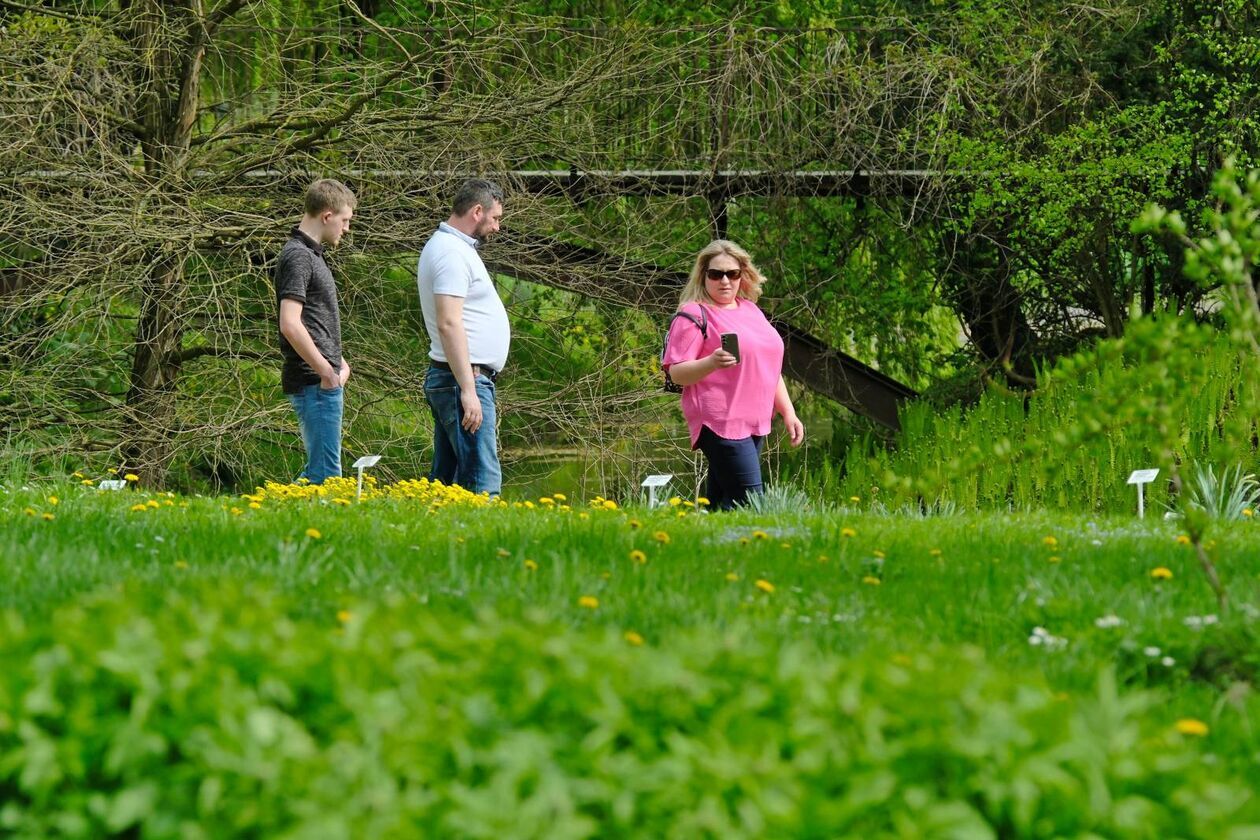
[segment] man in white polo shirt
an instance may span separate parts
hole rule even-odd
[[[502,190],[490,181],[470,178],[456,192],[451,218],[439,225],[422,250],[418,266],[418,290],[430,343],[430,365],[423,388],[434,417],[434,462],[428,478],[497,496],[501,490],[501,470],[496,447],[496,379],[506,363],[511,336],[506,310],[476,249],[499,230],[503,198]]]

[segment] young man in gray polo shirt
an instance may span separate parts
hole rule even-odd
[[[312,184],[307,191],[303,218],[282,249],[276,268],[275,283],[279,312],[280,351],[283,357],[282,387],[297,413],[307,461],[299,477],[320,485],[329,477],[341,475],[340,455],[343,408],[343,388],[351,373],[342,351],[336,282],[324,258],[324,246],[336,246],[348,230],[357,198],[343,183],[325,178]]]
[[[456,193],[451,217],[439,226],[423,248],[418,265],[418,290],[431,349],[424,390],[434,418],[434,463],[428,478],[497,496],[501,490],[501,470],[497,452],[495,380],[506,364],[511,333],[506,310],[476,249],[499,230],[503,198],[502,189],[487,180],[470,179]]]

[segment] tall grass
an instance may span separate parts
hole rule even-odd
[[[992,386],[972,408],[953,407],[942,410],[923,402],[908,404],[902,410],[902,429],[893,448],[886,448],[870,438],[849,450],[841,477],[833,471],[813,476],[814,489],[824,496],[879,498],[879,489],[889,474],[917,477],[967,456],[990,450],[996,441],[1006,440],[1016,452],[1028,441],[1054,441],[1056,433],[1084,421],[1086,413],[1103,395],[1103,373],[1095,369],[1072,381],[1057,381],[1042,373],[1037,390],[1028,395]],[[1158,437],[1155,430],[1139,424],[1122,424],[1078,446],[1067,448],[1048,445],[1024,458],[995,458],[982,462],[979,468],[945,472],[939,497],[933,501],[950,502],[965,510],[1030,510],[1040,508],[1093,513],[1124,513],[1136,509],[1136,491],[1125,482],[1131,471],[1157,465]],[[1186,397],[1176,458],[1180,464],[1215,463],[1246,466],[1251,473],[1255,452],[1221,452],[1222,431],[1230,414],[1241,375],[1236,359],[1223,339],[1200,358],[1205,368],[1202,384]],[[1166,472],[1145,489],[1148,507],[1157,509],[1171,500]]]

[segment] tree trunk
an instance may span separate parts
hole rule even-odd
[[[148,0],[130,5],[136,16],[132,42],[144,57],[140,120],[147,135],[142,145],[146,174],[152,183],[167,186],[157,200],[169,200],[179,193],[199,104],[202,62],[205,52],[205,31],[200,0],[165,3]],[[126,406],[127,426],[124,431],[123,454],[126,468],[138,471],[145,485],[161,486],[167,470],[176,429],[176,396],[184,327],[181,318],[186,293],[183,257],[158,244],[141,291],[140,306]]]
[[[126,468],[139,473],[146,484],[155,486],[161,484],[169,464],[170,446],[175,432],[176,390],[183,333],[180,311],[184,288],[183,263],[177,257],[167,256],[156,261],[143,287],[141,312],[136,332],[129,386],[125,401],[128,423],[125,432],[123,455]]]
[[[1001,366],[1009,383],[1016,387],[1028,388],[1035,383],[1035,370],[1031,353],[1035,336],[1023,310],[1021,293],[1011,282],[1012,268],[1002,232],[973,232],[949,235],[945,244],[950,266],[946,283],[954,307],[966,326],[972,342],[984,360]]]

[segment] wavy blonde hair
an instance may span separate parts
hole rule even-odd
[[[711,242],[699,252],[689,278],[680,295],[679,308],[690,302],[714,304],[705,287],[705,273],[714,257],[725,254],[738,261],[741,271],[741,279],[737,296],[756,303],[761,294],[761,288],[764,278],[746,250],[732,241],[720,239]]]

